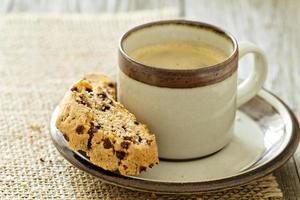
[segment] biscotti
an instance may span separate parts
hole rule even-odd
[[[125,107],[114,99],[116,94],[114,84],[108,77],[98,74],[92,74],[86,76],[72,87],[65,95],[60,105],[60,112],[56,124],[57,128],[61,131],[72,149],[84,151],[93,163],[107,170],[117,172],[123,175],[136,175],[150,167],[158,163],[158,156],[155,135],[150,132],[145,125],[138,122],[134,115],[129,112]]]

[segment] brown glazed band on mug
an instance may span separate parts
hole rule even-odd
[[[225,31],[215,26],[201,22],[182,20],[167,20],[165,21],[161,21],[153,22],[137,26],[127,32],[121,37],[119,45],[119,67],[122,72],[133,79],[151,85],[160,87],[177,88],[189,88],[210,85],[224,80],[232,75],[237,70],[238,62],[238,46],[234,37]],[[232,43],[232,53],[222,62],[206,67],[191,69],[166,69],[149,66],[139,62],[130,57],[124,48],[123,44],[132,34],[141,30],[153,27],[153,26],[168,25],[168,24],[172,25],[189,26],[214,33],[224,38]]]

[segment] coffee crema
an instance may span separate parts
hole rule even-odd
[[[205,44],[199,44],[180,42],[171,42],[169,43],[165,43],[150,45],[137,49],[131,52],[130,56],[140,63],[154,67],[160,68],[171,69],[193,69],[211,66],[221,62],[226,59],[227,56],[225,52],[218,48],[211,45]]]

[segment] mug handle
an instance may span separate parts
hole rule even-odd
[[[252,70],[249,76],[244,80],[242,82],[238,84],[237,97],[237,107],[238,107],[245,103],[255,96],[262,87],[265,81],[267,74],[268,67],[265,53],[258,47],[255,45],[249,42],[240,42],[239,45],[239,59],[240,59],[245,55],[249,53],[253,53],[254,55],[254,65]]]

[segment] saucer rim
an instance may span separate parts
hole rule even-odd
[[[286,111],[292,126],[291,137],[288,143],[282,152],[268,162],[258,167],[241,174],[238,174],[233,176],[220,179],[197,182],[188,182],[182,183],[176,182],[152,181],[119,175],[102,169],[85,160],[79,156],[72,150],[65,146],[63,146],[56,141],[62,140],[56,136],[53,129],[53,116],[57,108],[55,108],[50,121],[50,133],[52,141],[57,149],[63,157],[76,167],[100,179],[104,182],[114,185],[133,190],[147,192],[169,194],[189,194],[222,189],[233,187],[246,184],[251,181],[264,177],[268,175],[285,164],[292,156],[296,150],[300,140],[300,130],[298,121],[295,115],[287,105],[278,97],[274,94],[264,89],[259,92],[261,93],[265,93],[269,95],[280,103]],[[258,94],[259,97],[265,99],[262,94]],[[274,105],[270,102],[266,101],[269,105]]]

